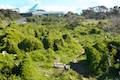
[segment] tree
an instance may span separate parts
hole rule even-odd
[[[84,18],[72,12],[68,12],[64,17],[66,21],[66,27],[72,29],[73,29],[81,24],[81,21],[85,20],[84,19]]]
[[[85,17],[87,19],[93,19],[95,14],[95,12],[91,9],[85,9],[87,10],[82,10],[82,14],[81,15]]]
[[[104,19],[108,17],[107,13],[108,15],[107,11],[108,13],[108,8],[104,6],[94,6],[96,7],[91,7],[88,9],[86,9],[82,11],[82,15],[89,19]]]
[[[14,20],[20,18],[21,17],[19,13],[15,11],[9,10],[11,9],[5,9],[7,10],[3,9],[0,9],[0,18],[4,20],[7,18],[11,19],[9,20]]]
[[[114,16],[120,16],[120,7],[116,6],[115,5],[112,9],[111,7],[111,14]]]

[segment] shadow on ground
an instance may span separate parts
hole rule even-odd
[[[86,60],[82,60],[76,63],[70,62],[70,68],[75,71],[79,74],[85,76],[83,77],[88,77],[92,76],[92,73],[90,71],[89,66]]]
[[[87,78],[91,77],[95,77],[93,73],[92,75],[92,71],[91,73],[88,62],[86,60],[82,60],[76,63],[70,62],[69,64],[71,69],[77,72],[78,74],[82,75]],[[115,70],[117,69],[110,68],[108,72],[104,73],[100,76],[96,77],[97,79],[98,80],[120,80],[120,75],[119,77],[118,71],[120,71],[120,70]]]

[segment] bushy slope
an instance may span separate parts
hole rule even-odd
[[[67,71],[65,69],[65,71],[61,69],[56,69],[53,67],[55,58],[56,59],[60,59],[60,63],[61,62],[65,64],[70,64],[74,62],[74,60],[77,60],[76,66],[77,65],[79,66],[79,61],[83,61],[83,60],[87,61],[90,67],[89,67],[91,71],[90,72],[93,76],[103,74],[103,72],[106,72],[111,68],[119,69],[119,63],[116,62],[116,59],[120,59],[120,57],[116,58],[115,56],[120,54],[119,53],[116,49],[109,49],[108,47],[110,43],[112,44],[118,48],[120,45],[115,45],[119,43],[119,39],[120,41],[119,35],[113,36],[112,34],[105,32],[101,29],[98,28],[96,23],[92,23],[86,24],[82,23],[82,24],[71,29],[59,23],[59,25],[57,24],[46,25],[30,23],[24,24],[17,24],[13,23],[8,27],[2,27],[0,30],[0,79],[3,80],[55,80],[82,80],[82,79],[84,75],[78,72],[77,74],[77,70],[71,67],[71,69]],[[109,53],[111,54],[110,58],[111,66],[109,66],[107,58],[108,54]],[[84,49],[86,54],[82,54]],[[88,78],[92,80],[94,79],[90,78]],[[114,44],[112,43],[114,40]],[[117,65],[118,67],[115,66]],[[90,76],[92,75],[87,75]]]
[[[45,74],[44,71],[40,71],[44,69],[45,71],[47,71],[49,67],[52,73],[48,73],[52,75],[54,73],[53,68],[54,59],[57,55],[59,58],[61,57],[63,63],[67,63],[74,58],[74,54],[80,54],[81,49],[82,49],[81,45],[80,45],[75,41],[73,39],[68,32],[60,31],[63,28],[59,28],[56,31],[57,28],[54,29],[54,26],[52,27],[47,28],[47,27],[40,25],[31,24],[19,25],[15,24],[11,24],[11,26],[9,27],[2,28],[0,31],[1,32],[0,37],[0,45],[1,57],[4,56],[2,57],[7,57],[7,56],[12,60],[11,65],[5,65],[2,63],[6,62],[1,58],[0,60],[4,61],[1,63],[0,63],[2,66],[1,65],[1,70],[2,72],[2,68],[6,68],[7,69],[7,73],[5,70],[4,73],[1,72],[2,75],[1,79],[11,79],[15,77],[15,78],[29,80],[42,80],[42,75],[44,80],[45,76]],[[41,79],[36,77],[35,78],[34,71],[36,70],[38,74],[41,74],[38,76],[41,76]],[[15,66],[16,67],[18,72],[14,72],[14,69],[12,72],[12,68],[13,70]],[[2,55],[2,51],[3,52],[5,51],[8,53]],[[66,35],[66,37],[64,40],[63,36]],[[34,74],[28,72],[32,71],[33,73]],[[10,58],[11,55],[14,58]],[[70,57],[66,58],[68,57],[66,56],[72,56]],[[31,70],[32,68],[34,69],[32,70]],[[33,68],[38,68],[36,69]],[[29,69],[30,67],[31,69]],[[43,69],[41,69],[42,67]],[[33,78],[32,77],[33,74]],[[31,75],[31,79],[30,77]],[[37,66],[34,66],[35,65]],[[36,75],[36,72],[35,73]],[[7,76],[9,77],[6,77]],[[50,77],[49,78],[50,80]]]

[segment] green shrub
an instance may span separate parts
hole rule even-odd
[[[5,55],[0,54],[0,74],[4,76],[3,79],[7,79],[8,78],[12,75],[12,68],[13,68],[15,64],[14,63],[14,56],[9,54],[5,54]],[[1,80],[1,76],[0,78]]]
[[[44,50],[38,50],[30,52],[30,55],[33,60],[34,61],[38,62],[42,62],[46,61],[47,58],[46,57],[47,54],[50,54],[48,53]]]
[[[22,71],[21,76],[23,80],[40,80],[40,74],[37,66],[36,65],[29,56],[27,56],[22,63],[22,68],[21,69]]]
[[[64,43],[62,39],[56,39],[54,40],[53,49],[55,51],[57,51],[63,48],[61,47],[64,47]]]
[[[3,49],[2,47],[1,51],[6,51],[11,54],[15,54],[20,53],[20,52],[19,48],[18,48],[16,43],[13,41],[9,39],[5,40],[4,44],[5,42]]]
[[[100,42],[98,42],[94,45],[92,46],[95,48],[100,52],[105,53],[109,52],[108,51],[107,47],[104,43],[99,41]]]
[[[35,38],[27,38],[23,40],[23,41],[18,44],[18,47],[22,50],[26,52],[28,52],[39,49],[43,49],[43,46],[41,42]]]
[[[114,60],[114,54],[115,54],[113,51],[112,55],[110,51],[109,53],[107,46],[103,43],[96,43],[96,44],[92,46],[94,47],[87,47],[86,50],[87,59],[90,64],[92,69],[94,73],[97,73],[97,75],[102,74],[100,73],[106,72],[109,68],[109,67],[113,66]]]
[[[101,59],[101,53],[96,50],[96,49],[92,47],[88,47],[87,46],[86,51],[87,60],[90,66],[90,69],[92,73],[97,75],[100,74],[101,74],[101,70],[100,70],[99,66]]]
[[[50,43],[48,37],[43,37],[42,42],[45,49],[51,48],[50,47]]]
[[[98,29],[96,28],[92,28],[94,29],[91,29],[89,33],[92,34],[100,34],[102,32]]]
[[[70,34],[65,34],[63,35],[62,36],[63,40],[67,42],[68,43],[72,42],[71,41],[71,37]]]

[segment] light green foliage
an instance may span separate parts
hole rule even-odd
[[[14,61],[15,57],[12,55],[8,54],[4,55],[0,54],[0,70],[1,74],[0,72],[1,77],[0,75],[1,79],[5,80],[9,79],[10,76],[12,76],[12,68],[13,68],[15,64]]]
[[[40,75],[39,70],[36,65],[36,64],[33,63],[32,59],[28,56],[23,60],[22,65],[21,71],[22,69],[21,77],[25,80],[40,80],[40,76],[38,75]]]
[[[82,17],[75,14],[70,13],[65,16],[58,17],[52,16],[38,16],[28,17],[28,22],[30,22],[31,23],[21,24],[11,23],[10,25],[3,28],[0,28],[0,53],[1,51],[0,58],[0,79],[3,80],[82,80],[84,74],[79,73],[75,69],[71,67],[71,69],[63,72],[63,69],[57,69],[53,67],[55,59],[59,59],[60,63],[66,64],[70,64],[70,62],[77,61],[74,65],[78,65],[77,69],[81,68],[79,62],[85,61],[88,60],[87,64],[90,64],[91,73],[99,75],[98,74],[102,75],[104,71],[105,72],[108,71],[110,67],[117,69],[119,68],[119,64],[116,59],[120,59],[115,57],[120,55],[119,54],[117,49],[112,48],[112,50],[109,49],[109,43],[110,43],[114,44],[118,49],[120,45],[119,41],[120,39],[118,34],[114,35],[111,34],[106,32],[100,28],[98,27],[96,22],[88,22],[82,21]],[[108,55],[110,58],[111,66],[109,66],[108,61]],[[3,54],[4,51],[8,52],[6,53],[8,54]]]

